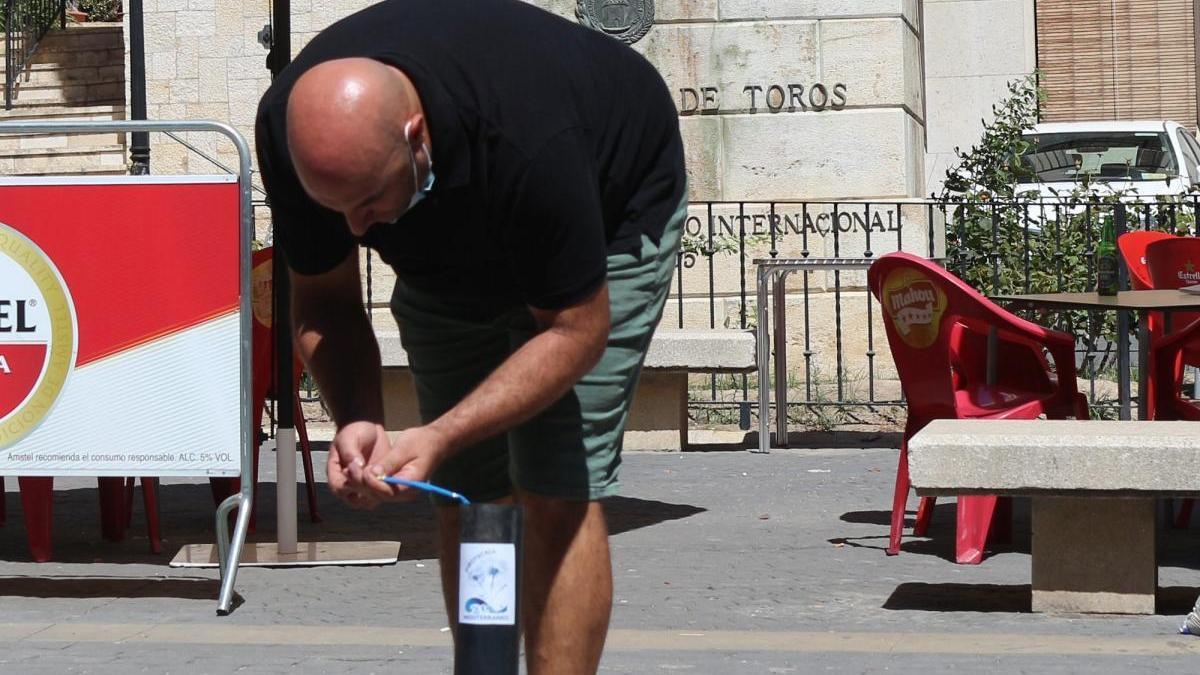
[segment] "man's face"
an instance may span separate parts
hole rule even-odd
[[[385,159],[379,170],[351,178],[336,179],[322,176],[306,176],[302,168],[297,165],[297,170],[304,188],[315,201],[343,215],[351,232],[361,238],[375,223],[391,223],[404,214],[413,195],[414,185],[413,171],[408,150],[401,142],[401,147],[394,147]]]

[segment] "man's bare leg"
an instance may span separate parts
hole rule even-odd
[[[601,503],[560,500],[523,493],[519,499],[524,507],[524,543],[521,597],[528,675],[591,675],[597,671],[607,632],[612,602],[612,578],[607,529]],[[438,508],[440,528],[440,564],[444,598],[451,627],[457,632],[457,612],[459,508],[455,507]]]
[[[597,671],[606,637],[612,605],[612,578],[607,528],[601,503],[569,501],[522,493],[519,498],[524,507],[525,536],[522,611],[526,640],[526,658],[529,675],[592,675]]]

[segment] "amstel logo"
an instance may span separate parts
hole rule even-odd
[[[929,279],[918,271],[910,269],[900,269],[892,272],[883,284],[882,302],[886,311],[904,342],[914,348],[927,348],[936,341],[940,328],[941,318],[946,308],[947,300],[943,291]]]
[[[12,228],[0,222],[0,451],[10,447],[34,430],[46,417],[58,399],[74,366],[77,347],[77,324],[73,305],[68,289],[54,264],[36,244]]]

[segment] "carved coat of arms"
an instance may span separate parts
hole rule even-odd
[[[581,24],[604,32],[628,44],[636,43],[650,30],[654,20],[654,7],[653,0],[578,0],[576,14]]]

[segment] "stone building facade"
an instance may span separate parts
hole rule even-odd
[[[661,0],[653,4],[654,25],[634,46],[656,64],[676,97],[688,151],[693,200],[896,198],[920,196],[924,192],[925,114],[920,3],[916,0]],[[249,135],[258,97],[270,82],[257,34],[268,20],[266,4],[241,0],[145,0],[148,116],[159,119],[200,117],[227,120]],[[363,0],[292,0],[293,44],[297,51],[321,28],[370,3]],[[158,139],[153,145],[155,172],[207,170],[212,166],[173,141]],[[536,4],[576,21],[577,0],[534,0]],[[230,149],[213,148],[226,160]],[[189,140],[207,151],[213,145]]]
[[[595,23],[635,23],[651,5],[652,20],[632,46],[657,66],[675,97],[686,145],[692,209],[688,235],[702,248],[711,234],[728,242],[749,236],[748,260],[773,254],[786,257],[878,255],[899,248],[938,256],[943,238],[942,226],[917,200],[935,188],[955,145],[969,145],[978,135],[980,122],[1009,79],[1031,71],[1031,0],[667,0],[608,3],[601,0],[526,0],[575,22],[582,6]],[[268,3],[239,0],[144,0],[149,118],[227,120],[252,140],[256,104],[270,82],[258,33],[269,20]],[[792,363],[801,363],[804,351],[816,353],[821,371],[832,370],[834,332],[810,330],[817,342],[804,345],[801,317],[827,328],[839,303],[854,310],[843,313],[843,351],[866,364],[867,300],[861,272],[839,275],[816,274],[791,278],[789,302],[793,318]],[[665,325],[740,327],[742,283],[753,297],[754,267],[731,254],[693,257],[664,319]],[[179,139],[152,137],[152,170],[156,173],[208,173],[216,170],[208,156],[227,166],[237,165],[233,146],[213,135],[183,134]],[[371,3],[366,0],[292,0],[293,48],[298,51],[313,35],[343,16]],[[392,282],[381,264],[372,265],[372,304],[384,307]],[[890,373],[878,311],[873,318],[880,377]],[[266,209],[259,207],[260,224],[266,225]],[[849,359],[846,370],[862,370]]]

